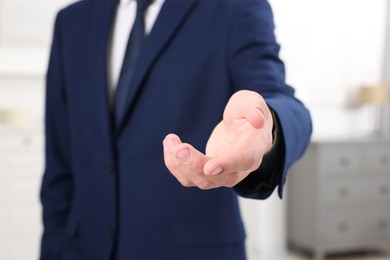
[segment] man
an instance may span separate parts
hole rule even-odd
[[[293,89],[285,84],[284,66],[278,57],[279,47],[274,38],[272,13],[267,0],[156,0],[149,3],[132,0],[84,0],[61,10],[57,17],[47,78],[46,121],[46,164],[41,193],[43,208],[44,231],[42,242],[41,259],[211,259],[238,260],[245,259],[244,234],[236,195],[265,200],[277,187],[281,197],[287,169],[302,155],[308,142],[311,130],[310,114],[295,97]]]

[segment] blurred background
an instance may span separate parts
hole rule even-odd
[[[270,0],[274,12],[277,38],[282,46],[281,55],[286,64],[288,83],[296,88],[298,97],[310,108],[313,117],[314,131],[311,145],[304,158],[292,169],[287,182],[285,199],[281,200],[275,194],[266,201],[240,200],[248,237],[247,244],[249,259],[322,259],[326,256],[332,259],[390,259],[390,119],[389,104],[390,62],[390,0],[298,0],[292,1]],[[41,229],[41,212],[38,195],[43,168],[43,129],[44,81],[55,13],[72,0],[40,0],[38,5],[34,0],[0,0],[0,260],[14,260],[37,259]]]

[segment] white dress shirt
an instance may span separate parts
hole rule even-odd
[[[119,78],[129,36],[135,21],[137,1],[135,0],[120,0],[118,4],[111,39],[111,43],[109,51],[108,78],[109,93],[110,103],[112,104],[114,95]],[[156,0],[147,8],[145,15],[145,30],[146,35],[149,34],[155,22],[165,0]]]

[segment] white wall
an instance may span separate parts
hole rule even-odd
[[[351,96],[351,91],[363,84],[374,84],[381,81],[384,52],[386,0],[326,0],[321,1],[303,0],[288,1],[280,0],[271,0],[275,15],[277,35],[282,46],[282,54],[287,66],[287,81],[297,89],[297,94],[307,105],[312,111],[314,123],[314,137],[351,136],[360,136],[365,134],[371,129],[367,126],[371,123],[365,113],[364,109],[347,109],[346,106]]]
[[[54,20],[57,10],[67,3],[72,2],[69,0],[40,0],[39,2],[32,0],[14,1],[16,0],[0,0],[0,110],[4,111],[17,110],[22,111],[28,119],[28,123],[41,124],[43,117],[44,89],[44,77],[47,65],[49,49],[51,41]]]
[[[70,0],[41,0],[37,1],[33,0],[0,0],[0,46],[26,47],[31,48],[39,48],[46,47],[50,41],[54,18],[56,11],[60,7],[72,1]]]

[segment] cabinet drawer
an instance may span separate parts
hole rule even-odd
[[[6,134],[8,135],[4,135],[0,136],[0,146],[3,151],[6,150],[12,150],[31,149],[42,148],[43,146],[44,141],[43,140],[43,136],[39,135],[27,134]]]
[[[347,180],[343,179],[336,178],[324,181],[324,182],[321,188],[321,196],[324,201],[331,204],[338,203],[362,203],[382,201],[390,201],[390,177],[386,177],[379,176],[374,177],[359,176],[355,178]]]
[[[13,178],[15,177],[5,178],[1,177],[0,189],[0,193],[1,201],[8,199],[11,203],[13,198],[25,198],[25,196],[31,196],[32,193],[37,199],[39,196],[39,191],[41,183],[41,178],[29,177],[31,178]]]
[[[358,172],[360,167],[360,151],[354,146],[343,146],[332,145],[328,146],[321,147],[318,159],[319,167],[318,172],[322,175],[338,174],[336,175],[344,174],[352,174]]]
[[[390,239],[390,204],[385,206],[371,207],[347,210],[346,208],[340,209],[329,209],[325,222],[324,231],[326,232],[328,241],[346,240],[353,241],[369,241],[373,239],[379,239],[383,238]]]
[[[41,211],[40,204],[36,203],[29,205],[8,207],[4,208],[0,207],[0,211],[3,213],[0,216],[0,221],[2,228],[0,234],[0,238],[15,237],[20,237],[24,235],[33,234],[40,230],[41,226]]]
[[[39,259],[39,251],[41,232],[39,231],[32,235],[25,235],[17,238],[13,237],[0,238],[0,259],[9,260],[33,259]]]
[[[379,173],[386,173],[390,175],[390,146],[375,146],[377,147],[372,147],[368,148],[366,153],[365,154],[365,159],[366,163],[364,164],[365,172],[369,174],[373,172]]]
[[[42,174],[42,171],[44,163],[44,157],[42,151],[37,150],[37,151],[29,153],[21,153],[19,154],[15,152],[4,153],[0,153],[0,174],[5,175],[11,175],[21,173],[25,173],[29,175],[38,175]]]

